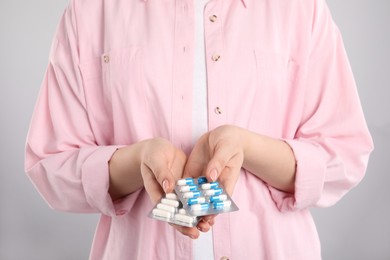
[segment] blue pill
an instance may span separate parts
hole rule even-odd
[[[213,189],[205,190],[204,193],[206,196],[219,195],[223,193],[223,189],[221,188],[217,188]]]
[[[213,208],[216,209],[220,210],[223,209],[227,208],[231,206],[231,202],[230,200],[226,200],[228,201],[218,202],[213,203]]]
[[[198,191],[198,187],[195,185],[183,185],[185,186],[180,186],[180,192],[185,192],[194,191]]]
[[[218,188],[218,184],[219,186],[218,182],[212,182],[208,183],[205,183],[201,185],[201,188],[204,189],[213,189]]]
[[[177,185],[181,186],[186,185],[193,185],[194,183],[194,182],[193,178],[184,178],[186,179],[181,179],[177,181]]]
[[[183,193],[182,197],[185,199],[194,198],[200,197],[201,193],[198,191],[192,191],[194,192],[189,192]]]
[[[191,210],[196,211],[201,210],[205,210],[209,209],[210,206],[209,203],[204,203],[200,204],[197,204],[191,205]]]
[[[205,203],[206,201],[205,197],[199,197],[197,198],[189,198],[187,202],[188,205],[192,205],[197,204]]]
[[[223,195],[215,195],[210,197],[210,201],[211,203],[218,202],[222,202],[227,200],[227,195],[225,194],[221,194]]]
[[[207,178],[203,176],[201,177],[199,177],[198,180],[197,179],[199,185],[205,183],[207,183]]]

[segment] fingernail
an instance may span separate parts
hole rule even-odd
[[[164,180],[163,183],[163,189],[166,194],[167,192],[167,190],[169,186],[169,182],[166,180]]]
[[[188,236],[192,239],[197,239],[197,237],[195,235],[191,234]]]
[[[212,181],[216,181],[218,172],[217,171],[216,169],[213,169],[210,174],[210,179],[211,177]]]

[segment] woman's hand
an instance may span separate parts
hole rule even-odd
[[[241,168],[244,168],[268,184],[278,189],[289,193],[293,193],[295,188],[295,169],[296,165],[294,154],[291,148],[286,142],[252,132],[243,128],[229,125],[225,125],[217,128],[205,134],[199,139],[189,157],[183,175],[193,177],[206,176],[209,181],[214,181],[218,179],[225,189],[228,194],[232,195],[236,183],[238,179]]]
[[[206,176],[209,181],[215,181],[218,179],[228,194],[232,194],[240,172],[244,159],[244,149],[242,137],[242,129],[234,126],[220,126],[214,130],[207,133],[200,137],[189,157],[183,175],[193,177]]]
[[[165,193],[173,192],[177,180],[182,178],[185,164],[186,164],[186,156],[182,150],[178,149],[165,139],[151,139],[144,147],[141,153],[141,172],[145,188],[155,205],[163,195]],[[176,225],[172,225],[173,227],[184,235],[188,236],[194,239],[199,237],[199,230],[206,233],[214,223],[213,218],[205,217],[198,223],[197,228],[192,228]]]
[[[156,138],[143,141],[136,144],[119,149],[115,152],[110,161],[110,185],[109,192],[113,200],[118,199],[131,193],[144,186],[153,204],[156,204],[165,193],[173,192],[176,181],[182,178],[184,169],[186,162],[186,156],[183,151],[173,146],[168,140],[161,138]],[[172,225],[176,229],[183,234],[195,239],[199,236],[199,231],[207,232],[214,223],[213,217],[205,217],[199,223],[197,228],[189,228],[176,225]]]
[[[173,192],[175,186],[176,180],[182,178],[184,167],[186,163],[186,156],[183,151],[172,145],[168,140],[160,138],[156,138],[145,141],[140,152],[140,168],[144,186],[153,203],[157,203],[164,194],[167,193]]]
[[[110,171],[110,185],[109,192],[113,200],[118,199],[131,193],[144,186],[154,204],[161,198],[164,193],[172,192],[177,179],[181,178],[186,161],[186,154],[172,145],[169,141],[162,138],[150,139],[128,146],[118,149],[113,155],[109,163]]]

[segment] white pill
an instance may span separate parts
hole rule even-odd
[[[175,216],[175,220],[189,224],[195,223],[194,222],[195,218],[194,217],[181,214],[176,214]]]
[[[167,199],[163,198],[162,200],[161,198],[161,203],[172,206],[177,208],[179,205],[179,201],[175,200]]]
[[[186,215],[187,213],[185,209],[184,208],[180,208],[182,209],[179,209],[179,214],[181,214]]]
[[[157,208],[163,210],[173,213],[175,213],[176,209],[175,207],[168,205],[160,203],[158,205],[157,203]]]
[[[178,200],[178,198],[176,194],[174,193],[167,193],[165,196],[165,198],[173,200]]]
[[[155,217],[156,216],[169,219],[171,217],[171,213],[167,211],[159,209],[155,209],[157,208],[153,209],[152,213]]]

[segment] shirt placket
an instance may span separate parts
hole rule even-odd
[[[206,6],[204,13],[205,44],[206,52],[207,81],[208,85],[208,118],[209,130],[212,130],[221,125],[227,124],[227,95],[224,71],[224,55],[225,55],[223,43],[223,23],[224,15],[222,7],[223,1],[219,0],[215,0],[209,2]],[[228,259],[231,254],[230,225],[230,221],[229,214],[221,214],[216,219],[216,223],[213,227],[213,239],[215,259]]]
[[[216,0],[210,2],[205,9],[204,16],[205,38],[206,58],[208,93],[208,120],[209,130],[212,130],[219,126],[227,123],[226,92],[222,87],[226,85],[224,81],[224,59],[223,33],[222,22],[224,18],[222,14],[222,1]]]
[[[174,45],[172,95],[171,140],[174,145],[188,154],[191,150],[192,130],[192,101],[193,73],[194,67],[193,63],[194,27],[194,13],[192,0],[175,0],[175,26]],[[185,260],[186,259],[192,259],[192,246],[191,239],[183,235],[179,232],[175,232],[175,259]]]
[[[194,47],[194,13],[192,0],[176,0],[174,45],[172,95],[172,106],[171,139],[172,143],[177,147],[188,153],[191,151],[192,129],[192,101],[193,73],[194,67],[193,63]]]

